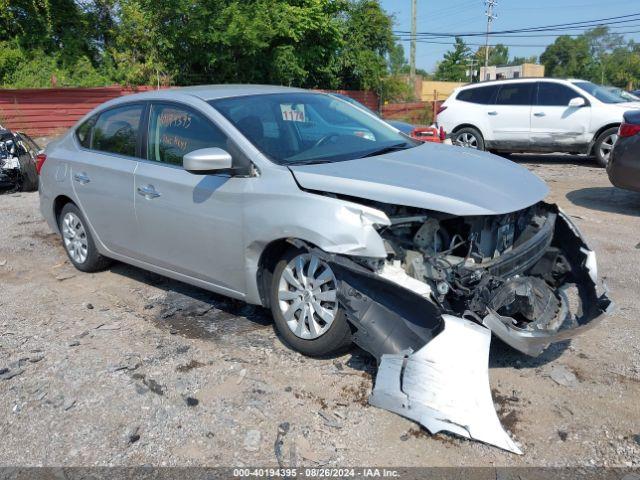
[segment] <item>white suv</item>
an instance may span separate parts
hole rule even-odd
[[[640,108],[640,102],[629,102],[615,93],[584,80],[541,79],[518,79],[487,82],[460,87],[444,102],[438,113],[438,124],[450,132],[454,144],[478,149],[505,152],[557,152],[578,153],[594,155],[600,165],[606,166],[617,137],[617,131],[625,111]]]

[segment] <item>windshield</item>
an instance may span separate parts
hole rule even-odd
[[[326,94],[306,93],[286,93],[245,96],[214,100],[209,102],[264,154],[274,162],[285,165],[333,162],[373,156],[397,150],[415,147],[422,144],[398,132],[382,121],[372,117],[361,110],[342,100]]]
[[[379,117],[379,115],[374,112],[370,109],[361,103],[354,99],[345,95],[341,94],[334,93],[332,95],[341,99],[366,111],[372,115]]]
[[[618,95],[626,100],[626,101],[631,102],[635,102],[640,101],[640,98],[632,93],[626,91],[620,88],[616,87],[607,87],[609,91],[610,91]]]
[[[574,82],[574,85],[591,95],[600,101],[608,104],[623,103],[629,101],[620,95],[605,88],[590,82]]]

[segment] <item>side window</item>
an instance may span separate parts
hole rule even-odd
[[[81,146],[85,148],[91,148],[91,133],[96,121],[97,116],[93,116],[81,124],[76,130],[76,137]]]
[[[532,96],[534,83],[506,83],[501,86],[497,96],[496,103],[498,105],[532,105]]]
[[[175,165],[182,166],[184,155],[198,149],[217,147],[228,150],[226,135],[211,122],[202,115],[189,108],[167,104],[153,104],[150,112],[147,156],[149,160]]]
[[[108,110],[99,115],[93,130],[93,139],[91,147],[94,150],[134,157],[136,154],[136,149],[141,115],[143,110],[143,105],[128,105]]]
[[[538,88],[537,104],[541,106],[568,106],[570,99],[577,97],[581,97],[581,95],[567,86],[558,83],[550,82],[540,82]]]
[[[460,91],[455,99],[462,101],[479,104],[492,104],[497,88],[496,86],[486,86],[482,87],[475,87]]]

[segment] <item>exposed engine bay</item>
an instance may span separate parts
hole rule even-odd
[[[432,296],[444,313],[461,315],[467,312],[483,317],[492,312],[511,318],[513,326],[522,329],[553,329],[559,326],[563,301],[556,290],[563,282],[570,269],[567,259],[558,248],[551,248],[557,214],[538,204],[521,211],[500,216],[478,217],[452,217],[440,214],[426,214],[401,208],[390,214],[392,225],[380,232],[387,246],[390,261],[398,261],[407,274],[413,278],[428,283],[432,290]],[[541,259],[546,259],[541,265],[537,265]]]
[[[38,177],[35,166],[36,160],[36,156],[41,150],[39,146],[27,135],[23,133],[16,133],[0,127],[0,187],[6,188],[10,188],[21,191],[33,191],[38,189]]]
[[[433,433],[444,431],[489,443],[515,453],[522,452],[502,427],[493,407],[488,376],[489,345],[492,334],[523,353],[538,356],[552,343],[568,339],[597,324],[614,307],[606,295],[597,293],[597,276],[595,256],[569,218],[554,205],[540,202],[522,210],[502,215],[461,217],[413,208],[387,205],[358,199],[362,203],[384,212],[391,224],[377,227],[388,256],[383,259],[330,254],[304,244],[297,244],[315,252],[330,264],[340,282],[338,298],[353,329],[353,341],[378,359],[379,369],[370,403],[417,421]]]

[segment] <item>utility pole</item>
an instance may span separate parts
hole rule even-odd
[[[471,57],[468,61],[467,63],[468,71],[469,83],[473,83],[474,76],[476,64],[479,63],[475,57]]]
[[[413,85],[415,85],[416,69],[416,46],[417,24],[417,0],[412,0],[412,6],[411,13],[412,17],[411,22],[411,33],[410,56],[410,78]]]
[[[486,31],[485,52],[485,61],[484,65],[485,69],[484,74],[485,78],[480,79],[485,80],[488,68],[489,54],[489,38],[491,30],[492,23],[495,18],[497,18],[497,15],[494,15],[494,7],[497,6],[497,0],[485,0],[487,7],[485,14],[487,17],[487,27]]]

